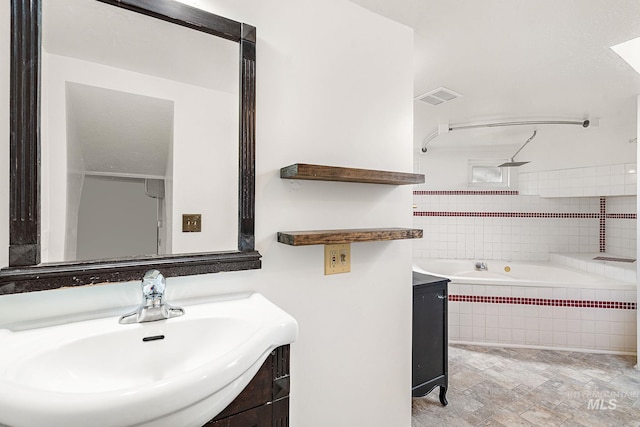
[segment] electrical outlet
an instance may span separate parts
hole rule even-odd
[[[182,229],[183,232],[201,232],[201,214],[183,214]]]
[[[338,244],[336,245],[325,245],[325,275],[326,275],[350,272],[350,265],[351,261],[350,250],[350,244]]]

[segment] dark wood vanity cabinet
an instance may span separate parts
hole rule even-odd
[[[289,427],[289,396],[290,374],[289,364],[290,356],[290,347],[287,345],[276,348],[263,364],[256,375],[238,397],[213,419],[202,427]]]
[[[440,386],[439,400],[443,405],[447,405],[446,394],[448,386],[448,358],[447,347],[448,343],[447,322],[447,287],[449,279],[413,272],[413,325],[412,366],[412,397],[422,397],[431,392],[435,387]]]

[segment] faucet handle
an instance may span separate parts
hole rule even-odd
[[[145,272],[142,281],[143,302],[137,309],[130,313],[121,316],[119,322],[123,324],[147,322],[171,318],[180,316],[184,314],[184,309],[172,306],[164,302],[164,294],[166,283],[164,276],[156,269]]]
[[[475,269],[478,270],[487,270],[488,268],[486,263],[484,262],[486,261],[477,261],[475,264]]]
[[[147,271],[143,277],[141,287],[142,285],[142,291],[145,298],[154,298],[163,297],[166,285],[166,281],[163,275],[156,269]]]

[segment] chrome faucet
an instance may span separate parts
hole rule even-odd
[[[130,313],[123,315],[118,322],[125,324],[147,322],[171,318],[180,316],[184,314],[183,308],[174,307],[164,302],[164,294],[166,283],[164,276],[157,270],[151,270],[146,272],[142,279],[142,287],[143,301],[137,309]]]
[[[487,264],[483,261],[479,261],[475,263],[475,269],[479,271],[484,271],[488,270],[488,268]]]

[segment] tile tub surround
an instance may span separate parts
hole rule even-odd
[[[425,230],[424,239],[414,242],[414,256],[431,258],[442,257],[450,258],[505,259],[527,261],[548,261],[551,253],[606,252],[607,254],[635,258],[636,246],[636,197],[590,197],[547,199],[536,196],[522,195],[515,191],[499,190],[416,190],[414,194],[414,226]]]
[[[451,343],[474,343],[581,351],[629,354],[635,353],[637,336],[636,327],[637,304],[635,290],[609,290],[588,288],[523,286],[463,284],[451,282],[449,286],[449,339]]]
[[[638,426],[640,418],[640,370],[633,369],[637,357],[631,356],[570,352],[517,348],[487,347],[467,345],[449,345],[449,405],[443,408],[438,401],[437,393],[432,393],[423,398],[413,398],[412,403],[412,427],[454,426],[459,427],[484,425],[493,426]]]
[[[612,261],[607,259],[615,259],[618,257],[605,253],[552,253],[550,256],[550,262],[557,264],[562,265],[588,273],[621,281],[631,283],[636,283],[637,277],[637,261],[630,262],[628,258],[620,258],[625,261]]]
[[[612,254],[620,255],[631,258],[636,258],[636,249],[637,239],[636,230],[637,224],[636,220],[637,216],[636,212],[637,208],[637,197],[634,196],[630,197],[606,197],[606,251]],[[632,219],[630,214],[634,214]]]
[[[416,271],[449,278],[449,342],[476,343],[484,344],[624,353],[635,353],[637,340],[636,316],[637,312],[636,284],[631,275],[624,281],[606,277],[558,263],[544,262],[522,262],[486,260],[487,270],[475,271],[476,260],[444,259],[415,259],[413,267]],[[583,261],[587,270],[590,263]],[[600,260],[592,263],[608,263]],[[626,269],[630,264],[624,263]]]

